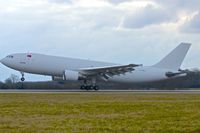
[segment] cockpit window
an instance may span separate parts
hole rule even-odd
[[[14,58],[14,56],[10,55],[8,55],[7,58]]]

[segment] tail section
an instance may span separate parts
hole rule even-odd
[[[164,68],[168,69],[177,70],[179,69],[188,51],[191,45],[190,43],[182,43],[179,45],[170,53],[159,62],[157,64],[153,65],[153,67]]]

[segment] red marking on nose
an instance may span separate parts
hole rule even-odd
[[[33,56],[29,54],[26,56],[30,58]]]

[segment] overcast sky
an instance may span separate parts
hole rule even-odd
[[[0,55],[0,59],[11,53],[26,52],[42,53],[46,54],[70,57],[105,61],[124,64],[131,63],[138,63],[146,65],[152,65],[158,61],[180,43],[183,42],[189,42],[193,44],[182,66],[183,69],[188,68],[200,68],[200,0],[113,0],[0,0],[0,46],[1,50]],[[0,64],[0,80],[3,81],[12,73],[16,74],[20,76],[19,72],[10,69]],[[36,76],[27,74],[26,76],[27,80],[51,79],[41,76]]]

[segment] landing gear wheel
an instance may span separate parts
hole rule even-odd
[[[86,86],[85,88],[87,91],[91,89],[91,86]]]
[[[86,86],[85,85],[81,85],[80,89],[83,90],[87,89],[86,88]]]
[[[23,76],[21,79],[22,82],[26,80],[25,79]]]
[[[97,91],[98,89],[99,91],[99,86],[94,86],[93,89]]]

